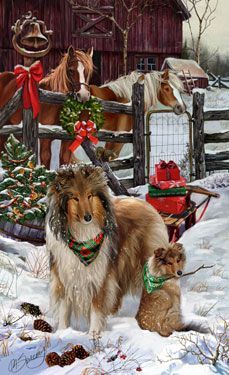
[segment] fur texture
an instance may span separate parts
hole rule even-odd
[[[58,328],[65,328],[69,326],[72,311],[76,316],[82,315],[90,321],[90,331],[99,333],[103,327],[107,316],[116,313],[121,305],[123,296],[128,292],[135,293],[141,292],[142,286],[142,269],[146,261],[158,247],[168,247],[169,243],[167,230],[161,216],[147,203],[135,198],[112,198],[109,193],[105,177],[101,168],[89,166],[69,166],[58,171],[56,179],[49,188],[48,198],[49,202],[49,210],[47,216],[46,235],[47,249],[52,254],[51,269],[51,305],[54,309],[58,323]],[[101,247],[99,254],[92,264],[86,267],[80,262],[78,258],[69,248],[66,242],[66,235],[68,227],[73,237],[78,241],[86,241],[98,234],[101,229],[105,229],[106,237]],[[88,214],[92,217],[90,222],[84,221]]]
[[[155,331],[163,336],[167,336],[171,335],[173,331],[179,331],[183,330],[184,326],[182,319],[180,305],[180,293],[179,278],[182,274],[183,269],[185,262],[185,256],[183,246],[179,243],[171,244],[168,249],[160,248],[156,250],[153,256],[149,259],[148,264],[150,273],[155,276],[174,276],[174,278],[166,281],[161,288],[149,294],[147,292],[144,287],[139,308],[136,318],[140,327],[143,329],[147,329],[151,331]]]

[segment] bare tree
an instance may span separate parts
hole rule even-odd
[[[115,5],[121,7],[122,13],[122,19],[118,19],[115,14],[107,13],[103,12],[100,8],[100,1],[84,0],[70,0],[71,4],[77,9],[84,11],[91,11],[95,14],[97,14],[111,21],[122,35],[123,47],[122,45],[123,65],[123,74],[127,75],[128,42],[129,34],[132,28],[141,17],[146,14],[150,15],[158,9],[163,6],[168,5],[168,1],[156,0],[114,0],[113,3]]]
[[[201,46],[202,38],[207,29],[210,27],[215,18],[215,13],[218,4],[218,0],[185,0],[186,5],[189,11],[192,15],[197,20],[198,24],[197,36],[195,36],[191,22],[190,18],[187,20],[190,33],[191,41],[191,50],[193,51],[195,60],[200,64]]]
[[[162,363],[177,360],[181,360],[189,355],[192,359],[196,359],[201,365],[208,364],[216,366],[219,361],[224,362],[228,364],[229,358],[229,342],[228,338],[229,324],[224,318],[220,317],[220,319],[215,327],[209,329],[210,337],[195,332],[191,332],[180,336],[175,337],[178,341],[181,346],[178,353],[167,353],[166,358],[158,358],[158,362]]]

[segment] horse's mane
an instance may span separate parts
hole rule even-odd
[[[52,91],[65,93],[69,92],[69,87],[68,85],[70,82],[67,75],[68,58],[68,54],[66,52],[62,58],[60,64],[54,69],[45,78],[44,77],[40,83],[44,85],[48,85]],[[81,61],[84,67],[85,71],[85,76],[89,78],[88,79],[89,81],[91,74],[92,76],[93,68],[93,64],[92,60],[90,56],[84,52],[76,49],[75,53],[75,57],[80,61]]]
[[[145,107],[146,110],[150,108],[151,106],[155,106],[157,102],[158,93],[160,89],[162,83],[164,82],[162,76],[163,72],[153,71],[152,72],[144,74],[144,87]],[[123,97],[130,101],[131,101],[132,91],[132,86],[144,73],[133,71],[128,75],[120,77],[116,80],[106,83],[101,87],[108,87],[119,97]],[[176,74],[170,71],[169,72],[169,83],[182,92],[184,89],[182,81],[178,78]]]

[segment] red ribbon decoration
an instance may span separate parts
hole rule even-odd
[[[16,77],[16,83],[18,88],[23,87],[23,108],[28,109],[32,107],[33,113],[33,117],[34,119],[38,116],[40,108],[38,90],[37,84],[40,82],[43,77],[43,68],[41,62],[37,61],[28,68],[21,65],[17,65],[14,69],[14,73]]]
[[[164,160],[160,160],[159,167],[161,169],[166,169],[167,168],[167,164]]]
[[[93,143],[96,144],[98,143],[98,139],[92,134],[96,132],[96,129],[97,131],[96,125],[93,121],[89,120],[87,122],[83,121],[77,121],[74,128],[76,135],[74,142],[70,145],[69,150],[72,152],[74,152],[78,146],[80,146],[83,141],[84,141],[86,137]]]
[[[172,169],[177,168],[177,165],[174,161],[170,160],[167,164],[167,168],[168,168]]]

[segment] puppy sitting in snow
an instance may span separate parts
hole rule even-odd
[[[138,312],[136,316],[139,325],[142,329],[146,329],[157,332],[163,336],[170,336],[175,331],[186,330],[182,320],[180,305],[180,292],[179,279],[182,274],[185,261],[184,247],[178,243],[170,244],[169,249],[160,248],[155,251],[153,256],[150,257],[144,268],[144,282],[145,286],[143,289],[141,300]]]

